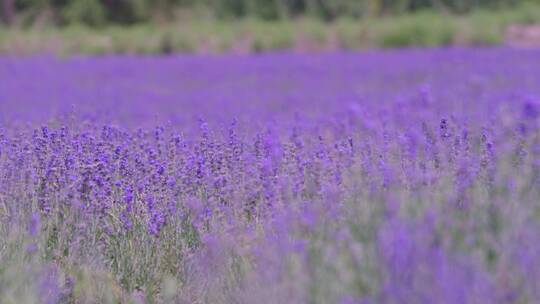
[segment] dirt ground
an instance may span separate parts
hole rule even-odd
[[[536,24],[534,25],[513,25],[509,26],[506,32],[506,43],[511,46],[522,47],[540,47],[540,24]]]

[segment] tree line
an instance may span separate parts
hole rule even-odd
[[[533,2],[540,3],[540,0],[1,0],[1,18],[4,24],[32,24],[36,22],[45,22],[61,25],[76,23],[98,26],[110,23],[119,24],[130,24],[157,19],[164,20],[178,18],[184,12],[216,18],[238,18],[251,17],[269,20],[277,20],[293,18],[308,15],[328,21],[341,17],[363,18],[376,16],[401,14],[426,9],[432,9],[450,13],[466,13],[477,8],[506,8],[526,2]]]

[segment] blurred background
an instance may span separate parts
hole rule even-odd
[[[290,49],[311,51],[341,49],[408,47],[412,46],[491,45],[506,44],[523,47],[534,47],[540,44],[540,0],[1,0],[0,52],[6,54],[52,53],[57,54],[88,53],[92,54],[113,53],[166,53],[181,52],[214,53],[223,52],[247,53],[271,50]]]

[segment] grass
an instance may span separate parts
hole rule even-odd
[[[512,24],[531,24],[540,23],[540,6],[530,4],[504,11],[479,10],[467,15],[457,16],[427,11],[407,15],[369,19],[341,19],[328,23],[306,18],[293,20],[273,22],[249,19],[229,21],[211,20],[193,20],[159,25],[153,24],[141,24],[128,27],[110,26],[98,29],[74,25],[62,28],[24,29],[17,28],[13,29],[0,28],[0,54],[21,54],[50,53],[58,55],[67,55],[75,53],[92,54],[117,53],[152,54],[177,52],[190,53],[212,53],[233,52],[242,53],[257,52],[280,49],[318,50],[372,48],[392,48],[416,46],[475,45],[491,45],[504,43],[506,28]]]

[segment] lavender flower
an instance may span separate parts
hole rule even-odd
[[[310,54],[271,53],[259,56],[77,57],[58,60],[50,57],[0,58],[0,303],[39,301],[46,303],[130,302],[129,295],[141,295],[141,301],[200,303],[540,303],[538,229],[540,190],[539,52],[534,50],[454,48],[381,52]]]

